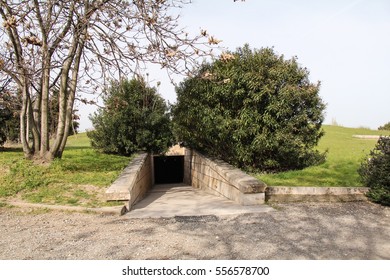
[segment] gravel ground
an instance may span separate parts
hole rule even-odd
[[[281,204],[275,206],[277,210],[269,213],[232,216],[179,217],[167,219],[130,219],[125,215],[121,217],[117,216],[77,213],[10,208],[0,207],[0,259],[137,259],[390,259],[390,208],[364,202],[358,203],[311,203]]]

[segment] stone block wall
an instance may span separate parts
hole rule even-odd
[[[132,209],[132,206],[142,199],[146,194],[153,184],[153,179],[152,156],[146,153],[143,153],[136,156],[124,170],[118,178],[110,187],[106,192],[106,201],[128,201],[128,210]]]
[[[128,209],[131,210],[132,206],[136,204],[138,201],[142,200],[153,185],[153,178],[152,157],[150,154],[146,154],[142,163],[139,164],[139,169],[134,179],[134,180],[129,189],[130,193],[129,205]]]
[[[195,151],[189,149],[185,149],[184,166],[184,183],[191,185],[195,188],[201,189],[213,194],[225,197],[229,199],[237,202],[242,205],[256,205],[265,203],[265,194],[266,184],[236,168],[222,161],[208,158]]]

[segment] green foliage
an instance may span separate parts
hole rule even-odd
[[[370,187],[370,190],[368,194],[369,198],[376,202],[386,205],[390,206],[390,136],[383,136],[379,138],[379,139],[374,149],[370,153],[369,157],[363,162],[359,170],[359,173],[363,182],[365,186]]]
[[[168,109],[163,98],[158,95],[155,89],[147,86],[143,80],[134,80],[124,80],[120,82],[113,83],[104,101],[105,107],[90,117],[95,129],[87,134],[91,139],[93,147],[106,153],[110,153],[124,155],[130,155],[137,151],[146,151],[156,153],[165,152],[172,143],[172,134],[170,126],[170,119],[167,113]]]
[[[2,93],[0,93],[1,94],[0,97],[0,147],[3,146],[3,145],[7,139],[6,134],[7,136],[7,129],[6,131],[7,124],[6,126],[8,120],[12,118],[12,113],[6,105],[5,106],[6,102],[3,101]]]
[[[14,111],[11,117],[6,121],[5,125],[6,137],[7,141],[15,143],[19,142],[20,136],[20,128],[19,111]]]
[[[3,146],[6,140],[6,136],[3,130],[1,128],[0,131],[0,147]],[[0,122],[0,127],[2,124],[0,120]]]
[[[267,48],[253,51],[246,45],[233,53],[222,54],[220,59],[211,64],[204,64],[195,77],[187,79],[177,87],[178,101],[173,109],[175,134],[180,141],[184,141],[187,145],[209,155],[217,157],[242,168],[253,170],[266,170],[273,171],[303,168],[310,165],[316,164],[324,160],[325,155],[313,150],[323,135],[321,127],[325,106],[318,94],[319,90],[319,84],[313,84],[308,80],[309,72],[298,64],[295,58],[288,60],[274,53],[273,49]]]
[[[0,146],[2,146],[5,141],[17,142],[19,138],[20,131],[19,120],[19,113],[21,105],[20,98],[15,94],[5,88],[0,88]]]
[[[14,112],[5,110],[4,109],[2,113],[0,108],[0,147],[7,141],[14,142],[18,142],[19,138],[19,119],[18,112]]]
[[[390,131],[390,122],[389,122],[384,125],[379,127],[378,130],[386,130]]]

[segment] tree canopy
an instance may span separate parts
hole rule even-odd
[[[203,65],[199,70],[196,76],[187,79],[177,87],[177,102],[173,110],[174,132],[178,139],[187,145],[209,155],[220,158],[240,167],[251,169],[272,171],[301,168],[324,160],[324,155],[317,152],[314,148],[324,133],[321,127],[324,118],[323,113],[325,106],[319,95],[319,83],[314,84],[309,81],[309,71],[299,65],[296,58],[286,59],[270,48],[265,48],[258,50],[251,50],[247,45],[234,52],[223,53],[220,58],[212,63]]]
[[[94,130],[87,132],[93,147],[107,153],[111,153],[125,155],[130,155],[138,151],[144,151],[154,153],[161,153],[167,150],[172,144],[172,135],[168,108],[163,98],[157,94],[156,89],[147,86],[144,80],[131,79],[113,83],[108,91],[104,101],[105,107],[101,109],[90,117],[94,127]]]
[[[379,127],[378,130],[389,130],[390,132],[390,122],[389,122],[385,124],[384,125]]]

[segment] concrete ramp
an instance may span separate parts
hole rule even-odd
[[[129,216],[140,217],[164,217],[202,215],[214,215],[235,214],[270,211],[270,207],[264,206],[266,184],[236,168],[222,161],[206,157],[195,151],[188,149],[183,149],[176,153],[184,153],[184,155],[156,156],[145,153],[137,154],[119,177],[106,191],[106,200],[111,201],[126,201],[126,210],[131,212]],[[170,185],[159,185],[162,183],[170,183]],[[183,183],[173,184],[179,181]]]
[[[165,185],[155,185],[149,192],[144,199],[136,204],[126,216],[130,218],[169,218],[177,216],[194,216],[213,215],[217,216],[226,215],[235,215],[247,213],[262,213],[275,210],[272,207],[265,205],[244,206],[226,198],[213,195],[201,190],[185,184],[169,184]]]

